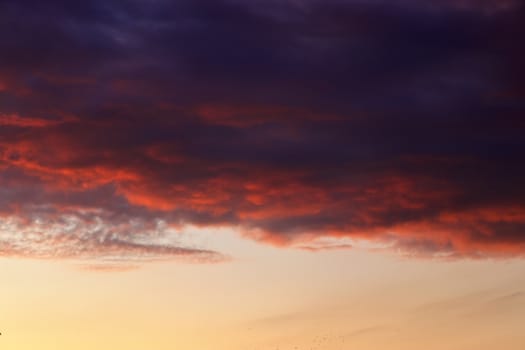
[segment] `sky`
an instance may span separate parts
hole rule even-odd
[[[0,349],[38,349],[325,350],[449,349],[454,350],[524,349],[523,321],[525,317],[525,91],[524,4],[517,0],[105,0],[70,1],[0,0],[0,272]]]

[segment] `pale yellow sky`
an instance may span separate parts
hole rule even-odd
[[[97,272],[82,270],[76,263],[1,259],[2,283],[0,290],[0,350],[141,349],[222,350],[311,349],[408,350],[433,349],[462,350],[522,350],[525,346],[523,323],[525,316],[525,262],[521,260],[493,261],[458,261],[452,262],[406,259],[362,249],[313,253],[297,250],[279,249],[244,240],[228,230],[192,233],[201,237],[199,243],[232,255],[233,261],[219,264],[158,263],[125,272]]]

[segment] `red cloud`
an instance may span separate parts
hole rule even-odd
[[[60,120],[53,120],[37,118],[20,117],[19,115],[15,114],[0,114],[0,126],[14,126],[27,128],[28,127],[38,127],[36,128],[46,127],[59,124],[65,121]]]
[[[237,127],[245,127],[272,122],[284,122],[292,124],[302,121],[315,120],[321,120],[326,121],[343,119],[342,117],[333,114],[320,112],[316,113],[309,109],[296,108],[285,106],[268,106],[264,105],[260,106],[244,105],[212,104],[206,104],[201,106],[196,107],[196,114],[202,118],[206,122],[214,124],[225,125]]]
[[[42,12],[40,3],[32,1],[5,1],[0,13],[0,95],[0,225],[4,225],[0,253],[19,256],[92,259],[86,265],[109,259],[125,260],[136,266],[140,261],[187,256],[215,260],[217,253],[196,249],[185,249],[169,239],[173,228],[185,225],[238,227],[242,236],[272,245],[312,250],[349,248],[358,240],[409,255],[459,257],[520,256],[525,253],[523,103],[524,51],[514,38],[523,36],[523,6],[513,1],[403,1],[399,2],[307,1],[300,6],[283,1],[269,11],[252,2],[182,1],[127,5],[121,2],[93,0],[86,8],[63,6],[62,2],[50,2]],[[153,229],[159,220],[167,225],[162,230]],[[159,22],[162,26],[136,25]]]
[[[256,167],[240,163],[215,165],[198,163],[188,155],[168,157],[159,155],[164,146],[137,147],[135,156],[145,157],[138,163],[128,156],[129,149],[112,148],[93,154],[94,149],[84,148],[85,136],[62,135],[57,129],[40,134],[37,130],[33,141],[26,139],[2,144],[4,171],[16,169],[29,177],[42,192],[39,199],[50,205],[55,201],[58,212],[71,208],[75,210],[104,210],[111,213],[119,210],[114,202],[120,198],[141,212],[147,218],[156,216],[174,224],[184,222],[199,225],[226,225],[239,226],[246,237],[278,246],[290,246],[313,251],[346,248],[351,244],[338,240],[369,241],[412,255],[477,256],[520,255],[525,251],[525,244],[520,231],[525,225],[525,210],[517,204],[463,203],[471,194],[447,178],[435,177],[426,172],[417,175],[397,170],[369,171],[354,177],[348,169],[339,169],[349,177],[317,182],[310,179],[323,169],[284,171],[266,166]],[[71,257],[78,253],[72,250],[77,244],[88,253],[98,254],[126,253],[143,256],[148,252],[156,256],[185,254],[184,250],[143,245],[109,239],[102,245],[84,246],[91,238],[85,240],[68,235],[58,235],[42,242],[44,248],[34,248],[34,241],[17,250],[13,245],[4,245],[5,254],[52,255],[59,257]],[[468,164],[468,160],[462,159],[409,157],[398,161],[397,167],[454,167]],[[59,193],[79,195],[111,185],[115,190],[101,195],[87,195],[83,203],[68,203]],[[22,211],[20,215],[33,215],[28,199],[14,195],[13,201]],[[104,223],[108,230],[129,230],[128,226],[109,221]],[[30,222],[24,226],[21,220],[14,232],[28,232],[36,227]],[[178,178],[179,169],[190,174]],[[16,182],[6,183],[12,190],[16,188]],[[42,226],[41,231],[59,229]],[[322,243],[322,239],[330,239],[329,243]],[[66,245],[60,250],[60,241]]]

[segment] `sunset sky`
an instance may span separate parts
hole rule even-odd
[[[0,0],[0,350],[169,350],[524,350],[525,342],[525,5],[519,0]]]

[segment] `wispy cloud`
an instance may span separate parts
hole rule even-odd
[[[150,262],[176,259],[189,262],[218,262],[225,261],[226,257],[216,252],[208,250],[186,247],[176,240],[177,231],[169,228],[162,220],[143,221],[143,219],[126,217],[112,217],[103,211],[88,212],[82,211],[62,210],[58,213],[37,214],[33,212],[30,217],[8,216],[0,218],[0,256],[45,259],[63,259],[84,261],[84,267],[93,270],[120,270]]]

